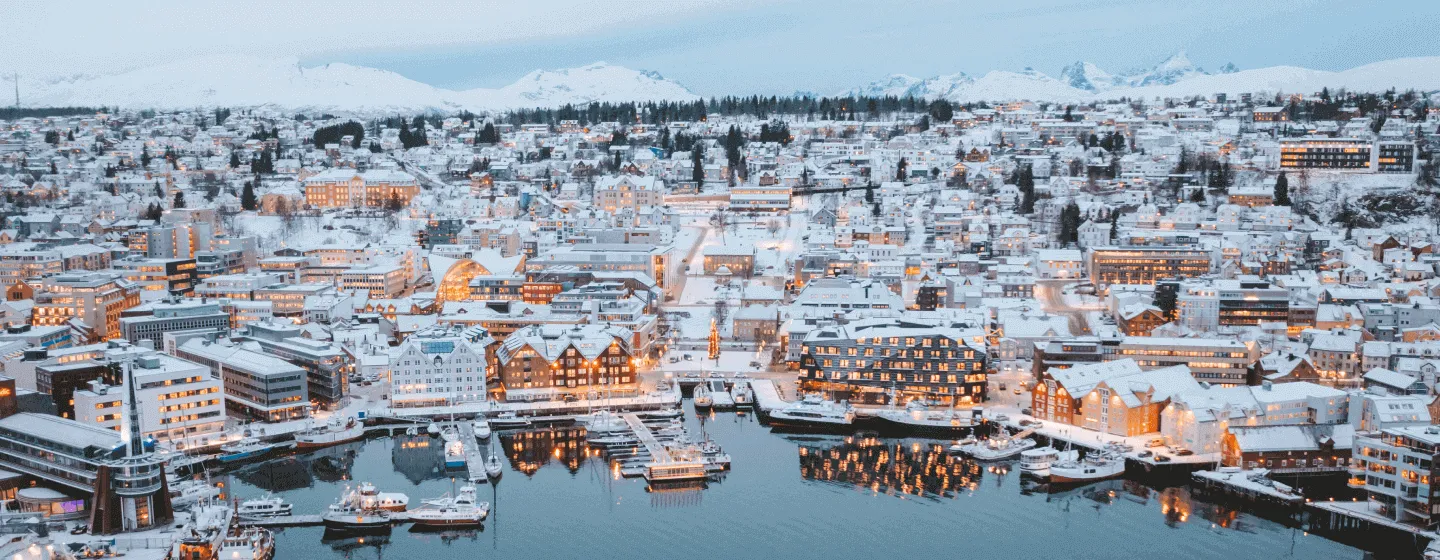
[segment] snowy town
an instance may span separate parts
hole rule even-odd
[[[550,463],[601,461],[600,476],[687,505],[745,472],[777,469],[720,429],[733,419],[778,433],[806,433],[854,447],[848,464],[807,439],[799,447],[802,477],[924,493],[920,462],[946,463],[942,493],[963,493],[980,476],[1019,476],[1054,493],[1114,481],[1172,487],[1365,550],[1417,557],[1440,529],[1440,497],[1429,481],[1440,445],[1440,95],[1404,89],[1324,89],[1062,102],[995,99],[965,102],[867,89],[843,96],[750,96],[573,104],[501,111],[328,111],[259,106],[20,108],[0,110],[0,324],[0,531],[14,537],[0,557],[283,558],[303,555],[277,539],[298,527],[325,526],[327,541],[363,549],[393,526],[476,528],[503,514],[501,477],[528,478]],[[307,501],[272,492],[246,469],[298,461],[344,490]],[[371,480],[359,450],[381,443],[413,484]],[[425,478],[458,487],[438,498],[412,488]],[[883,440],[916,471],[897,475]]]

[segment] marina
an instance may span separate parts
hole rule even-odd
[[[589,445],[584,425],[508,430],[492,435],[507,472],[503,482],[476,485],[479,498],[492,504],[484,522],[473,528],[455,527],[437,535],[412,523],[412,511],[392,513],[385,532],[347,535],[324,529],[319,515],[352,480],[372,481],[378,488],[414,496],[444,496],[466,482],[443,468],[442,440],[423,434],[374,437],[324,450],[271,459],[232,477],[231,488],[239,496],[264,496],[271,481],[299,478],[273,494],[293,503],[298,516],[247,520],[246,524],[274,528],[280,549],[305,558],[366,558],[428,554],[450,542],[485,548],[484,555],[495,558],[594,557],[593,544],[645,542],[627,557],[649,557],[687,541],[673,531],[696,524],[737,535],[739,545],[771,543],[773,532],[741,529],[788,519],[812,536],[802,542],[780,541],[776,552],[800,559],[894,553],[895,547],[835,525],[867,526],[913,537],[899,548],[907,554],[945,554],[963,542],[978,553],[1025,558],[1045,556],[1061,540],[1091,542],[1086,546],[1108,546],[1116,557],[1144,556],[1151,548],[1144,539],[1162,539],[1198,559],[1233,559],[1233,546],[1272,557],[1361,559],[1360,551],[1304,531],[1298,521],[1255,516],[1240,505],[1201,501],[1182,486],[1152,488],[1127,478],[1055,487],[1022,475],[1017,460],[982,463],[948,453],[951,440],[774,432],[754,415],[719,412],[699,414],[688,410],[682,422],[687,432],[709,436],[744,463],[718,479],[670,483],[631,479],[617,471],[616,459]],[[585,530],[585,541],[537,538],[531,523],[546,527],[599,516],[618,524],[619,531]],[[654,426],[668,419],[621,413],[622,435],[646,426],[654,439],[627,449],[643,452],[665,449]],[[338,474],[318,469],[321,452],[349,457]],[[993,536],[987,543],[948,534],[944,527],[965,526]],[[1044,536],[1015,533],[1013,518],[1048,527]],[[1134,538],[1116,543],[1099,536],[1120,526]],[[810,520],[799,513],[817,509],[834,512],[827,521]],[[885,511],[910,512],[896,519],[876,521]],[[677,509],[689,518],[681,525],[674,518]]]

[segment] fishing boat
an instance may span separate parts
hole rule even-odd
[[[1000,435],[965,446],[961,449],[961,453],[982,461],[996,461],[1014,457],[1031,448],[1035,447],[1036,443],[1033,439],[1022,437],[1013,437]]]
[[[714,400],[711,396],[710,391],[703,383],[694,388],[693,396],[694,406],[698,409],[708,409],[714,405]]]
[[[281,497],[271,496],[261,498],[246,500],[239,505],[236,511],[242,517],[271,517],[292,515],[292,505],[286,502]]]
[[[754,394],[748,382],[740,381],[736,381],[730,390],[731,397],[736,407],[749,407],[754,405]]]
[[[1053,464],[1050,468],[1049,476],[1052,483],[1077,483],[1101,480],[1123,476],[1125,469],[1125,460],[1121,457],[1105,452],[1093,453],[1078,461],[1064,461]]]
[[[355,494],[359,509],[378,509],[396,512],[406,511],[408,504],[408,496],[402,493],[384,492],[379,492],[374,484],[367,482],[360,484]]]
[[[364,422],[352,417],[344,418],[344,419],[332,417],[325,425],[311,428],[296,434],[295,439],[297,447],[301,449],[310,449],[330,446],[357,440],[364,436]]]
[[[795,429],[829,431],[842,431],[850,429],[854,424],[855,413],[848,403],[838,403],[824,399],[821,395],[812,393],[807,395],[800,401],[770,413],[769,425]]]
[[[524,428],[530,426],[531,422],[529,418],[518,416],[514,411],[505,411],[488,421],[496,429],[515,429]]]
[[[189,521],[179,528],[177,536],[171,541],[168,558],[222,558],[228,560],[270,560],[276,554],[272,531],[259,527],[240,527],[231,509],[220,504],[209,504],[198,507],[192,511]],[[73,556],[63,555],[67,559]],[[57,553],[56,558],[63,557]]]
[[[492,433],[491,427],[487,421],[482,418],[479,418],[472,422],[472,427],[475,437],[480,440],[488,440]]]
[[[489,503],[477,502],[475,487],[467,485],[461,488],[453,498],[447,497],[436,500],[426,501],[427,506],[410,512],[408,518],[417,525],[430,527],[443,526],[478,526],[488,515]]]
[[[279,447],[277,444],[263,442],[253,438],[246,438],[239,441],[226,444],[221,446],[218,460],[223,463],[229,463],[259,458],[267,455]]]

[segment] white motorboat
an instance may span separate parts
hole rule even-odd
[[[488,515],[489,503],[476,501],[476,487],[466,485],[452,498],[447,496],[440,499],[425,501],[426,506],[410,512],[408,516],[416,525],[427,526],[478,526]]]
[[[977,438],[970,436],[963,439],[954,441],[948,449],[951,454],[962,454],[966,446],[972,445],[978,442]]]
[[[1053,464],[1050,468],[1049,476],[1052,483],[1071,483],[1096,481],[1123,476],[1125,472],[1125,460],[1121,457],[1105,452],[1093,453],[1078,461],[1064,461]]]
[[[364,436],[364,422],[352,417],[341,419],[333,416],[324,426],[314,427],[296,434],[295,439],[297,448],[303,449],[324,447],[358,440]]]
[[[271,517],[291,515],[293,507],[278,496],[267,496],[262,498],[246,500],[237,507],[237,514],[243,517]]]
[[[347,488],[338,501],[330,506],[321,517],[325,526],[334,529],[365,529],[388,528],[392,522],[391,515],[392,510],[380,507],[373,484],[364,483],[357,489]]]
[[[854,424],[855,413],[848,403],[838,403],[827,400],[818,394],[808,394],[800,401],[770,413],[769,424],[782,427],[812,430],[847,430]]]
[[[749,407],[754,405],[754,394],[748,382],[740,381],[736,381],[730,390],[730,394],[735,406],[740,407]]]
[[[367,510],[372,509],[378,509],[396,512],[406,511],[408,504],[408,496],[402,493],[380,492],[374,484],[367,482],[360,484],[355,493],[355,498],[359,509]]]
[[[415,436],[419,434],[418,428],[414,426],[411,426],[406,429],[406,436]]]
[[[460,441],[460,433],[457,427],[452,424],[450,424],[443,427],[440,435],[443,441],[452,443]]]
[[[683,416],[684,412],[678,408],[671,407],[658,410],[637,412],[637,417],[643,420],[661,420],[666,419],[679,418]]]
[[[430,436],[437,436],[441,434],[441,429],[439,425],[435,422],[431,422],[426,428],[427,432]]]
[[[529,418],[518,416],[513,410],[499,413],[495,418],[490,419],[489,422],[494,429],[513,429],[524,428],[530,426],[531,422]]]
[[[694,388],[693,396],[694,406],[698,409],[708,409],[714,405],[714,399],[711,397],[709,389],[702,383]]]
[[[251,438],[246,438],[239,441],[226,444],[221,446],[218,460],[223,463],[229,463],[259,458],[267,455],[279,447],[277,444],[264,442]]]
[[[1040,478],[1045,478],[1049,476],[1051,466],[1063,462],[1077,460],[1079,456],[1078,452],[1071,450],[1059,450],[1050,446],[1031,448],[1020,453],[1020,469],[1023,473]]]
[[[577,420],[585,425],[587,434],[608,434],[628,432],[632,430],[627,422],[620,416],[614,413],[606,411],[599,411],[588,415],[577,417]]]
[[[999,436],[980,441],[962,448],[960,452],[982,461],[996,461],[1014,457],[1026,450],[1035,447],[1036,443],[1033,439]]]
[[[475,437],[480,440],[488,440],[492,433],[491,427],[487,421],[482,418],[472,421],[472,427]]]

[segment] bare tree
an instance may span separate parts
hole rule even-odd
[[[771,218],[766,225],[767,230],[773,238],[778,233],[782,226],[779,220]]]

